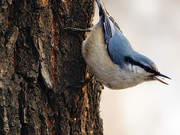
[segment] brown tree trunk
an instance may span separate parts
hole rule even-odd
[[[82,81],[89,77],[81,52],[81,44],[85,37],[85,33],[71,30],[72,29],[65,29],[69,27],[80,28],[87,28],[91,27],[92,19],[94,11],[94,0],[28,0],[1,0],[0,3],[0,135],[70,135],[99,135],[103,134],[102,121],[99,115],[99,106],[101,91],[100,84],[93,79],[84,88],[76,87],[80,81]]]

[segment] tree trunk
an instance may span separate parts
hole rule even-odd
[[[73,31],[67,27],[80,28],[87,28],[91,27],[92,19],[94,11],[94,1],[92,0],[35,0],[1,0],[0,3],[0,135],[81,135],[99,135],[103,134],[102,121],[99,115],[99,106],[101,91],[101,86],[94,78],[83,88],[76,86],[82,81],[90,77],[81,53],[81,46],[82,42],[85,38],[85,32]]]

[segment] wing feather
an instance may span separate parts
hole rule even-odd
[[[99,8],[100,22],[101,23],[102,23],[104,30],[104,38],[106,46],[107,52],[108,52],[111,59],[114,63],[120,65],[120,66],[124,65],[121,63],[124,62],[124,56],[128,55],[132,52],[127,52],[127,50],[133,50],[129,42],[126,37],[122,34],[122,32],[119,27],[117,23],[115,21],[103,7],[102,9],[102,6],[99,0],[96,0]]]

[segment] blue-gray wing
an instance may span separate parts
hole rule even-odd
[[[122,64],[124,61],[124,57],[130,54],[132,49],[130,44],[128,40],[126,38],[122,33],[119,27],[112,17],[110,16],[109,16],[108,12],[104,9],[103,8],[99,0],[96,0],[97,4],[99,8],[100,22],[103,26],[104,30],[104,36],[107,52],[108,52],[110,57],[113,62],[121,66],[123,66]]]
[[[106,32],[106,30],[104,31],[105,33],[105,42],[107,47],[106,47],[111,59],[114,63],[119,65],[123,67],[123,64],[121,63],[124,63],[124,57],[127,56],[131,55],[132,50],[133,50],[128,40],[127,39],[122,33],[119,28],[119,27],[115,26],[118,24],[114,25],[114,24],[109,18],[110,25],[107,27],[111,29],[111,34],[112,35],[108,35],[110,32]]]

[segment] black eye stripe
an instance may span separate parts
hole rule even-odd
[[[153,74],[157,75],[160,73],[151,68],[142,64],[141,63],[136,61],[131,58],[131,57],[128,56],[124,58],[125,62],[130,63],[130,64],[138,66],[142,68],[146,71],[150,73],[155,73]]]

